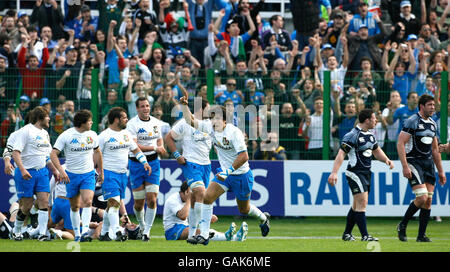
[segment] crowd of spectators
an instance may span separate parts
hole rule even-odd
[[[107,126],[106,113],[113,107],[120,106],[126,109],[130,119],[136,115],[134,101],[139,97],[147,97],[152,107],[152,115],[164,122],[166,133],[180,117],[175,109],[181,96],[187,91],[191,104],[195,96],[207,99],[209,91],[213,92],[214,102],[237,109],[241,106],[255,105],[261,114],[257,117],[247,116],[243,119],[235,114],[233,120],[234,125],[244,124],[250,156],[254,159],[278,160],[289,159],[322,159],[323,135],[324,92],[324,73],[329,70],[331,94],[330,153],[337,152],[342,136],[353,128],[360,110],[369,107],[375,109],[379,122],[374,131],[379,143],[390,156],[395,156],[395,141],[405,119],[417,112],[418,97],[425,93],[435,97],[437,108],[436,120],[440,119],[441,72],[449,70],[450,7],[447,0],[320,0],[290,1],[288,6],[292,14],[293,31],[288,31],[283,17],[275,12],[267,18],[261,17],[261,11],[271,9],[264,0],[124,0],[74,1],[36,0],[30,14],[11,8],[5,12],[0,24],[0,90],[1,144],[3,148],[8,135],[22,126],[25,114],[36,105],[45,105],[51,112],[50,134],[53,139],[72,125],[75,110],[91,107],[93,85],[98,89],[100,131]],[[253,126],[260,135],[266,129],[265,137],[248,137]],[[213,71],[213,89],[208,88],[208,70]],[[276,114],[277,129],[271,122]]]

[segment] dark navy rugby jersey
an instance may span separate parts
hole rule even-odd
[[[430,118],[426,120],[421,117],[418,112],[405,121],[402,131],[407,133],[411,135],[410,139],[405,145],[406,158],[410,158],[429,159],[432,157],[432,142],[436,136],[437,130],[437,126],[434,120]]]
[[[370,170],[372,157],[372,151],[378,148],[378,144],[372,132],[368,131],[362,131],[359,126],[357,126],[344,136],[341,145],[341,149],[347,153],[349,157],[349,163],[346,169],[352,171],[363,170]]]

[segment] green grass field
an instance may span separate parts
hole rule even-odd
[[[396,224],[400,222],[398,218],[368,218],[368,230],[371,235],[380,238],[380,242],[361,242],[359,232],[356,225],[353,233],[359,240],[352,242],[345,242],[340,239],[345,225],[345,218],[339,217],[277,218],[271,219],[271,230],[268,237],[261,237],[258,224],[255,220],[246,218],[249,228],[248,239],[244,242],[219,242],[211,241],[208,246],[187,244],[186,241],[166,241],[163,236],[162,219],[158,215],[152,230],[152,237],[149,243],[138,241],[128,241],[121,243],[113,241],[107,242],[94,241],[89,243],[76,243],[68,241],[54,240],[50,242],[39,242],[35,240],[25,240],[21,242],[17,242],[10,240],[0,240],[0,252],[70,252],[74,251],[85,252],[133,252],[450,252],[450,218],[443,218],[443,222],[429,221],[427,235],[432,239],[433,243],[417,243],[415,240],[418,228],[418,220],[411,221],[407,231],[409,242],[400,242],[396,237]],[[218,222],[210,226],[219,231],[225,231],[233,220],[239,227],[243,219],[225,216],[221,216]]]

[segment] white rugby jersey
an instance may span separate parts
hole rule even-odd
[[[218,157],[219,162],[222,170],[225,170],[232,166],[233,163],[236,159],[239,153],[247,151],[247,147],[245,143],[245,138],[241,130],[235,126],[231,124],[227,123],[225,129],[221,132],[214,131],[212,124],[210,120],[198,120],[198,130],[205,132],[209,134],[216,149]],[[231,175],[238,175],[247,173],[250,170],[248,160],[239,168],[234,171]]]
[[[138,147],[128,130],[115,131],[109,128],[102,132],[99,136],[99,146],[103,156],[103,167],[104,169],[118,173],[126,173],[128,164],[128,153],[133,150],[137,149]]]
[[[82,174],[90,172],[94,170],[94,166],[93,155],[94,149],[99,147],[98,141],[98,137],[96,132],[90,130],[82,133],[79,132],[73,127],[63,132],[57,139],[54,148],[60,151],[64,151],[65,156],[66,160],[66,167],[67,171],[77,174]]]
[[[52,174],[52,176],[50,182],[50,189],[49,206],[53,206],[53,205],[55,198],[60,197],[66,197],[66,184],[62,183],[56,183],[55,178]],[[62,165],[61,165],[64,170],[66,169],[66,165],[64,164]]]
[[[188,226],[188,220],[181,220],[181,219],[177,217],[177,213],[183,208],[184,204],[181,199],[179,192],[178,192],[171,194],[167,199],[164,204],[163,215],[163,222],[164,230],[166,231],[171,228],[176,224],[183,224],[187,226]]]
[[[6,147],[4,150],[3,154],[3,158],[9,157],[10,159],[12,156],[13,148],[15,141],[16,136],[18,131],[13,131],[15,132],[11,133],[7,140]]]
[[[48,132],[44,129],[40,129],[32,124],[28,124],[16,132],[13,141],[13,150],[21,151],[21,158],[23,165],[26,169],[40,169],[46,167],[46,161],[49,156],[52,149]]]
[[[144,146],[152,146],[157,147],[157,140],[162,138],[162,132],[161,125],[162,127],[161,121],[154,117],[150,115],[150,120],[146,121],[142,121],[139,117],[140,116],[136,116],[128,121],[126,129],[132,134],[133,139],[137,139],[137,143]],[[150,151],[146,152],[142,152],[146,155],[151,155],[157,152],[155,151]],[[131,157],[135,157],[135,155],[130,152],[129,155]]]
[[[187,124],[184,118],[181,118],[175,125],[172,129],[173,135],[175,140],[179,140],[182,142],[183,156],[187,161],[195,163],[201,165],[207,165],[211,163],[209,157],[210,150],[212,145],[211,138],[209,134],[205,132],[200,131]]]

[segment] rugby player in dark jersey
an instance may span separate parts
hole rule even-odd
[[[356,222],[362,236],[362,241],[378,241],[378,239],[369,235],[367,230],[365,213],[368,201],[368,194],[370,190],[371,176],[371,168],[372,154],[378,160],[387,164],[393,170],[394,164],[385,154],[378,144],[371,130],[376,126],[377,119],[372,109],[365,109],[360,112],[358,118],[359,124],[343,137],[340,149],[335,159],[332,172],[328,179],[329,184],[333,186],[337,183],[337,173],[346,156],[349,155],[349,163],[345,172],[346,178],[352,192],[354,200],[352,206],[348,212],[346,226],[342,239],[345,241],[354,241],[355,237],[351,233]]]
[[[403,169],[403,176],[407,178],[416,198],[409,206],[402,220],[397,226],[398,237],[400,241],[407,241],[406,230],[409,221],[420,208],[417,242],[432,242],[425,234],[431,211],[432,198],[435,186],[435,165],[438,171],[440,185],[446,184],[446,179],[439,152],[437,133],[437,126],[435,122],[431,117],[435,111],[435,102],[432,96],[424,94],[419,99],[419,112],[406,120],[398,139],[397,146],[398,153]]]

